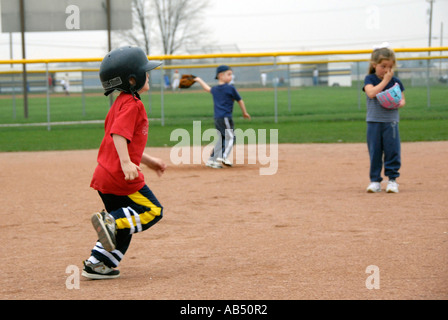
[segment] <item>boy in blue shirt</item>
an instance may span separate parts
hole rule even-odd
[[[197,77],[194,80],[200,84],[204,90],[212,94],[214,103],[214,116],[215,126],[221,137],[221,139],[216,144],[206,165],[213,168],[222,168],[222,164],[228,166],[232,166],[231,161],[227,159],[233,147],[235,140],[233,119],[232,118],[234,101],[237,101],[242,111],[244,119],[250,119],[250,116],[247,112],[244,102],[234,86],[229,84],[232,80],[233,72],[229,66],[222,65],[217,68],[215,77],[218,81],[218,86],[211,87],[205,82],[201,78]]]

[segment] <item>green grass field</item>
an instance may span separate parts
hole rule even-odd
[[[351,88],[339,87],[309,87],[291,90],[290,95],[286,89],[279,89],[278,94],[278,123],[274,122],[274,93],[273,89],[259,90],[239,90],[252,117],[251,121],[243,120],[239,107],[235,103],[234,120],[236,128],[249,129],[278,129],[278,143],[316,143],[365,142],[365,96],[361,93],[361,103],[358,107],[358,92],[355,86]],[[213,127],[213,111],[211,94],[195,90],[188,90],[181,93],[173,93],[169,92],[164,95],[164,126],[161,125],[161,97],[159,92],[144,95],[142,99],[147,108],[150,119],[150,132],[148,146],[174,146],[178,141],[170,141],[171,131],[181,127],[192,133],[193,121],[201,121],[202,131]],[[0,127],[0,151],[76,150],[98,148],[103,135],[103,124],[77,124],[75,125],[52,125],[50,132],[45,126]],[[407,105],[400,112],[401,119],[400,130],[402,141],[423,141],[448,140],[448,87],[431,87],[431,106],[427,107],[427,89],[407,87],[406,94]],[[104,120],[109,107],[109,99],[98,94],[88,94],[85,98],[85,108],[81,94],[73,94],[69,97],[61,96],[51,96],[51,122],[70,121]],[[46,97],[31,96],[29,102],[29,116],[26,120],[23,115],[23,102],[18,96],[16,100],[15,119],[12,98],[6,96],[0,97],[0,124],[22,124],[43,123],[47,121],[47,106]]]

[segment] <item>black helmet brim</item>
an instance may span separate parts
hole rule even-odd
[[[145,67],[145,70],[148,72],[162,65],[163,61],[149,61]]]

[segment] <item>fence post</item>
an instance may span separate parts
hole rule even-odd
[[[288,89],[288,111],[291,112],[291,85],[290,80],[291,82],[290,71],[290,64],[288,64],[287,67],[287,73]]]
[[[45,63],[46,69],[46,89],[47,107],[47,130],[49,131],[51,130],[50,117],[50,92],[49,83],[48,78],[49,80],[49,75],[48,62]]]
[[[275,110],[275,123],[278,123],[278,94],[277,90],[278,85],[277,64],[277,56],[274,56],[274,98],[275,106],[274,104]]]
[[[160,68],[161,72],[161,126],[164,126],[164,73],[163,62]]]
[[[82,100],[82,114],[84,118],[86,115],[86,113],[85,90],[84,86],[85,76],[84,77],[85,72],[83,71],[81,71],[81,82]]]
[[[16,117],[16,113],[17,115],[16,108],[16,101],[15,84],[15,73],[13,73],[12,76],[12,92],[13,110],[13,118],[15,121]]]
[[[152,97],[152,93],[153,83],[152,79],[153,79],[150,74],[151,73],[147,73],[149,74],[149,82],[150,90],[147,91],[148,95],[148,116],[151,117],[153,116]]]
[[[427,59],[427,76],[426,74],[427,80],[426,78],[427,84],[427,107],[429,108],[431,103],[430,100],[430,61],[431,60]],[[428,53],[428,58],[429,56],[429,51]]]
[[[360,61],[356,62],[357,68],[357,88],[358,94],[357,92],[358,100],[358,108],[360,111],[361,107],[361,90],[360,86],[361,82],[360,77]]]

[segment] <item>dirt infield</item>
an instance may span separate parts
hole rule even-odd
[[[259,175],[260,165],[241,164],[234,167],[217,170],[200,165],[170,165],[163,177],[159,178],[147,168],[143,169],[148,184],[164,206],[164,218],[148,231],[134,236],[131,246],[120,266],[121,278],[96,282],[80,278],[79,289],[69,289],[66,283],[76,283],[76,273],[69,267],[81,268],[97,238],[89,222],[91,213],[103,208],[99,195],[88,186],[96,163],[97,150],[29,153],[0,153],[1,241],[1,264],[0,299],[234,299],[448,299],[448,142],[402,143],[402,165],[399,194],[366,194],[369,165],[366,144],[325,144],[279,145],[279,167],[276,175]],[[170,163],[170,148],[149,148],[148,152]],[[374,283],[366,280],[374,274],[366,273],[367,266],[377,266]],[[365,282],[379,284],[379,289],[368,289]]]

